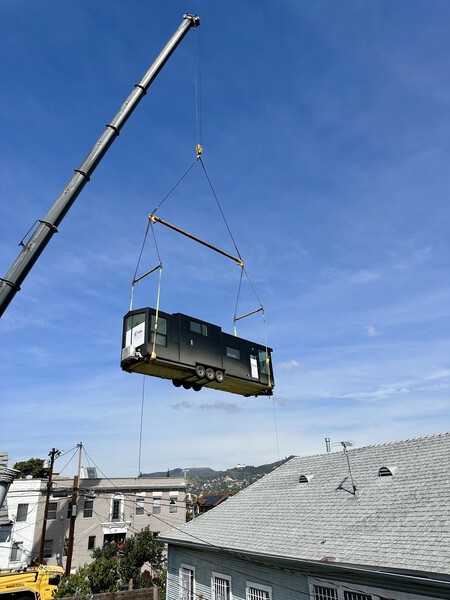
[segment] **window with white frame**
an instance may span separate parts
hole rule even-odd
[[[194,567],[186,565],[181,565],[180,570],[180,600],[194,600],[195,596],[194,583],[195,585],[195,571]]]
[[[212,591],[212,600],[231,600],[231,577],[218,573],[213,572],[211,585]]]
[[[22,561],[23,546],[23,542],[14,542],[12,545],[10,558],[11,562],[17,562]]]
[[[162,492],[153,492],[153,505],[152,510],[153,514],[160,514],[161,512],[161,504]]]
[[[338,600],[337,590],[336,588],[328,587],[324,586],[314,585],[313,591],[314,595],[314,600]]]
[[[247,582],[246,587],[246,600],[272,600],[272,587],[268,586],[257,583]]]
[[[112,498],[111,503],[111,521],[123,521],[124,517],[123,502],[123,495],[117,495]]]
[[[138,515],[143,515],[145,511],[145,492],[141,492],[136,494],[136,505],[135,514]]]
[[[20,503],[19,503],[17,507],[17,511],[16,520],[18,522],[23,522],[27,520],[28,508],[28,504]]]
[[[83,518],[92,518],[93,514],[93,507],[94,501],[89,499],[84,499],[83,516]]]
[[[382,596],[379,595],[380,591],[378,588],[374,594],[371,589],[366,586],[356,586],[341,584],[330,582],[322,582],[319,580],[310,580],[311,600],[383,600],[384,596],[384,591]],[[398,595],[396,598],[400,598]]]
[[[57,510],[58,506],[57,502],[49,502],[47,515],[47,519],[50,520],[56,519],[57,515]]]

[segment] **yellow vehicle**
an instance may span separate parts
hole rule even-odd
[[[64,569],[57,566],[46,566],[30,567],[23,571],[11,571],[0,573],[0,600],[51,600],[59,584],[64,573]]]

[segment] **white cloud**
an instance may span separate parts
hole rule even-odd
[[[373,325],[368,325],[364,327],[366,331],[368,336],[371,337],[375,337],[379,335],[379,333],[375,328]]]
[[[294,359],[285,362],[283,362],[278,365],[278,369],[290,371],[295,370],[297,370],[301,368],[301,363]]]

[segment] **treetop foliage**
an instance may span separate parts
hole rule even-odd
[[[118,591],[122,586],[127,586],[132,579],[134,588],[146,588],[157,585],[163,593],[165,582],[165,565],[163,555],[163,544],[157,540],[147,527],[132,537],[126,538],[122,549],[115,543],[110,543],[101,548],[94,549],[92,553],[93,562],[79,568],[76,572],[63,580],[54,598],[61,598],[69,596],[83,596],[93,594]]]
[[[40,479],[48,477],[49,473],[49,468],[44,466],[46,462],[42,459],[38,458],[30,458],[29,460],[18,462],[14,464],[13,468],[20,472],[19,477],[22,478],[29,476]]]

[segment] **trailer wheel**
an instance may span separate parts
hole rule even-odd
[[[195,369],[196,374],[198,378],[203,379],[205,376],[205,367],[201,365],[197,365]]]
[[[210,381],[213,381],[215,378],[215,373],[213,369],[211,368],[206,368],[205,373],[206,378]]]
[[[221,370],[217,370],[215,373],[215,378],[218,383],[222,383],[224,379],[224,374]]]
[[[197,392],[199,392],[202,388],[202,386],[201,385],[197,383],[193,383],[192,385],[192,389]]]
[[[190,382],[184,381],[182,383],[183,388],[187,390],[192,388],[192,384]]]
[[[174,379],[173,378],[172,382],[175,387],[181,387],[182,383],[180,380]]]

